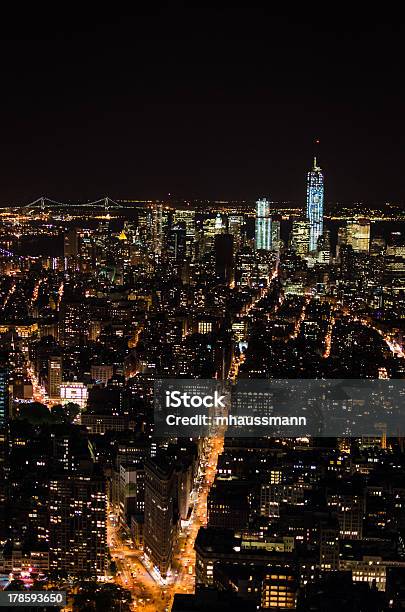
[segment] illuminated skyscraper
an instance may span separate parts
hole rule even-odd
[[[224,229],[224,225],[222,217],[223,216],[219,213],[217,213],[215,220],[215,225],[216,233],[219,234],[223,233]]]
[[[367,219],[354,219],[352,220],[348,220],[346,229],[347,235],[347,244],[352,246],[354,252],[368,252],[370,245],[370,221]]]
[[[308,172],[307,187],[307,218],[310,224],[310,230],[309,251],[316,251],[318,239],[323,233],[323,217],[324,195],[324,178],[321,169],[317,164],[316,156],[312,170]]]
[[[65,268],[68,269],[69,268],[74,269],[77,262],[78,252],[78,232],[77,228],[72,228],[64,235],[64,254]]]
[[[268,199],[265,198],[257,200],[256,205],[255,239],[255,246],[256,250],[271,250],[271,226],[270,203]]]
[[[271,247],[273,251],[280,251],[281,241],[280,236],[281,222],[282,218],[281,215],[273,215],[271,225]]]
[[[79,264],[81,271],[85,272],[94,269],[95,265],[95,247],[94,234],[93,230],[87,229],[81,229],[78,233],[78,252]]]
[[[222,216],[218,213],[215,217],[211,217],[204,219],[203,224],[203,246],[202,251],[206,253],[214,249],[215,241],[215,236],[224,233],[225,227],[223,223]]]
[[[195,251],[196,231],[195,214],[195,210],[179,210],[181,209],[175,211],[173,218],[174,224],[178,225],[179,224],[184,223],[186,228],[186,255],[189,257],[194,257]]]
[[[167,249],[169,259],[173,262],[180,264],[184,263],[186,255],[187,236],[186,231],[186,224],[183,222],[176,224],[172,226],[168,234],[168,238]]]
[[[88,472],[65,473],[53,476],[50,481],[49,492],[49,511],[50,517],[49,536],[50,565],[53,570],[64,571],[78,575],[103,576],[107,567],[107,534],[106,529],[107,507],[106,482],[104,476],[95,467],[94,471],[89,465]]]
[[[60,398],[60,387],[62,380],[62,356],[53,356],[49,358],[48,365],[48,389],[49,397],[55,399]]]
[[[88,311],[85,304],[83,304],[78,300],[75,301],[62,303],[61,312],[61,318],[59,323],[60,327],[60,340],[64,347],[81,345],[86,344],[89,330],[87,326],[88,316]]]
[[[154,203],[152,206],[152,243],[153,249],[155,256],[160,257],[162,252],[163,240],[163,208],[162,204],[158,203]]]
[[[228,233],[233,236],[234,246],[234,253],[238,252],[242,248],[245,237],[245,220],[243,215],[228,215]]]
[[[293,220],[290,242],[291,249],[297,253],[300,257],[307,255],[309,247],[310,231],[310,222],[306,220]]]
[[[144,541],[145,552],[147,556],[164,578],[171,566],[173,550],[177,534],[177,506],[176,493],[177,479],[172,465],[159,456],[155,459],[147,461],[145,465],[145,508]]]

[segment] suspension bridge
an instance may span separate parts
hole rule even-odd
[[[19,211],[32,212],[42,211],[44,212],[61,208],[95,208],[99,209],[102,208],[106,211],[120,209],[124,206],[107,196],[93,201],[75,202],[64,203],[57,201],[45,196],[41,196],[35,200],[25,205],[18,207]]]

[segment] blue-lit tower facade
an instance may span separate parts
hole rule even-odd
[[[309,249],[311,251],[315,251],[317,247],[318,239],[323,233],[323,220],[324,198],[324,177],[315,157],[313,167],[308,173],[307,184],[307,216],[310,226]]]
[[[263,198],[256,201],[255,236],[255,250],[271,250],[271,225],[270,202],[267,198]]]

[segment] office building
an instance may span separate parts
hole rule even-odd
[[[242,247],[245,240],[245,220],[243,215],[228,215],[228,233],[233,236],[234,246],[234,252],[237,253]]]
[[[215,258],[216,276],[220,283],[226,284],[230,284],[233,278],[233,236],[230,234],[219,234],[215,236]]]
[[[367,219],[354,219],[347,221],[346,232],[346,241],[347,245],[351,246],[354,252],[362,253],[368,253],[370,246],[370,221]]]
[[[51,399],[60,399],[60,388],[62,381],[63,374],[62,365],[62,356],[53,356],[49,358],[48,367],[48,394]]]
[[[272,250],[277,252],[280,251],[281,245],[281,236],[280,238],[281,230],[281,223],[282,219],[281,215],[273,215],[271,222],[271,246]]]
[[[145,508],[144,531],[144,549],[146,555],[162,576],[166,576],[171,566],[173,551],[178,529],[178,517],[176,493],[177,487],[177,478],[173,466],[167,459],[158,455],[153,459],[147,460],[145,464]]]
[[[186,225],[183,221],[172,226],[170,230],[169,230],[167,251],[169,260],[178,265],[184,263],[186,257],[187,249],[187,230]]]
[[[314,159],[313,168],[308,172],[307,179],[307,202],[306,215],[310,225],[310,230],[309,249],[311,252],[317,249],[318,240],[323,232],[323,220],[324,198],[324,178],[320,167],[318,166],[316,156]]]
[[[290,245],[292,250],[298,255],[302,257],[308,254],[310,241],[310,233],[311,229],[310,222],[306,220],[297,220],[293,222],[290,240]]]
[[[76,267],[79,247],[78,232],[77,228],[71,228],[64,236],[64,255],[65,269],[73,269]]]
[[[104,476],[91,470],[87,470],[76,474],[68,473],[51,478],[49,489],[49,538],[50,566],[52,570],[65,571],[74,576],[84,575],[98,577],[104,576],[107,566],[107,532],[106,528],[107,510],[106,482]]]
[[[195,249],[196,234],[195,211],[193,210],[179,210],[174,211],[173,217],[173,221],[174,225],[185,224],[186,234],[186,256],[193,258]]]
[[[270,200],[263,198],[256,201],[255,236],[255,250],[271,250],[272,227],[272,223],[270,211]]]
[[[156,257],[160,257],[162,253],[163,243],[163,208],[162,204],[158,203],[154,203],[151,210],[152,216],[152,245],[153,251]]]
[[[215,236],[223,232],[223,224],[221,215],[218,214],[216,217],[210,217],[203,220],[202,225],[202,235],[201,254],[206,254],[214,249],[215,241]]]

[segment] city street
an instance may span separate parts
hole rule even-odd
[[[172,572],[164,584],[148,565],[142,551],[135,550],[123,542],[119,535],[119,527],[109,521],[108,530],[108,539],[112,559],[117,563],[117,573],[113,579],[119,585],[131,591],[133,598],[133,608],[145,612],[165,612],[169,610],[175,593],[193,593],[195,586],[195,557],[194,544],[199,528],[207,524],[207,496],[215,478],[216,468],[218,457],[223,448],[223,436],[207,440],[207,454],[204,460],[206,466],[201,484],[198,490],[193,512],[189,524],[180,535],[173,560]]]

